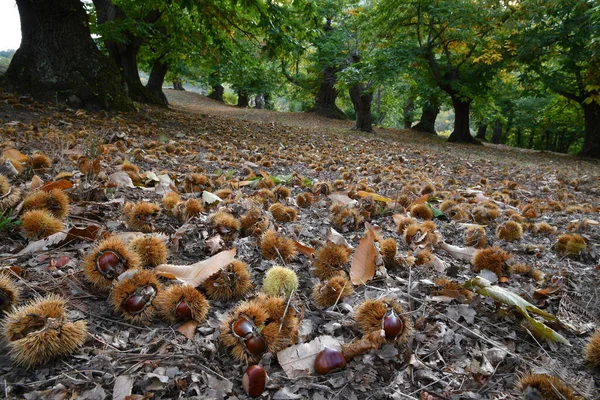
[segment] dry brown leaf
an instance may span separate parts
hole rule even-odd
[[[189,265],[183,265],[161,264],[154,269],[158,275],[169,278],[173,277],[193,287],[197,287],[203,283],[206,279],[234,260],[237,250],[236,248],[223,251],[205,260]]]
[[[210,254],[214,254],[221,250],[222,248],[224,243],[221,236],[218,234],[206,240],[205,245],[209,250]]]
[[[230,180],[232,181],[228,181],[228,182],[231,186],[234,189],[238,189],[241,187],[252,185],[256,181],[236,181]]]
[[[362,285],[374,278],[376,249],[374,244],[375,240],[375,235],[372,229],[370,227],[367,231],[365,236],[360,240],[352,259],[350,273],[351,282],[355,285]]]
[[[409,207],[409,208],[415,205],[422,204],[427,202],[431,196],[430,192],[417,198]]]
[[[314,364],[318,353],[326,347],[336,350],[341,350],[342,347],[339,341],[333,337],[325,335],[316,338],[309,342],[289,347],[277,353],[277,360],[284,371],[289,378],[295,378],[309,375],[314,373]]]
[[[61,242],[67,237],[67,233],[63,232],[58,232],[43,239],[31,242],[16,255],[22,255],[48,250],[48,246],[50,246]]]
[[[337,245],[344,246],[352,251],[352,247],[342,235],[334,229],[332,228],[331,227],[329,233],[327,237],[327,241],[329,241]]]
[[[37,175],[34,175],[31,181],[30,188],[31,191],[34,191],[42,187],[44,184],[43,180]]]
[[[353,202],[356,202],[345,194],[341,193],[333,193],[328,195],[328,196],[332,201],[340,203],[343,205],[347,205]]]
[[[293,241],[295,242],[296,250],[300,253],[306,255],[311,260],[315,252],[315,249],[309,246],[308,246],[303,243],[298,241]]]
[[[133,188],[135,187],[131,179],[127,173],[123,171],[119,171],[112,174],[108,177],[110,181],[114,183],[119,187],[128,187]]]
[[[189,320],[184,323],[177,328],[178,333],[179,332],[187,338],[189,339],[193,339],[195,335],[195,331],[198,325],[198,322],[194,320]]]
[[[355,339],[351,342],[342,346],[342,351],[347,361],[348,361],[355,357],[366,353],[369,351],[374,350],[379,348],[379,346],[385,342],[385,330],[378,330],[364,335],[361,337]]]
[[[40,187],[40,189],[49,192],[55,189],[65,190],[71,188],[75,185],[74,184],[68,180],[62,179],[63,180],[49,182]]]
[[[62,246],[78,240],[87,240],[92,242],[99,238],[102,232],[102,227],[95,225],[91,225],[84,228],[80,228],[74,227],[69,230],[65,239],[58,244]]]
[[[388,203],[392,202],[393,200],[389,198],[375,193],[363,191],[359,191],[358,190],[357,195],[362,198],[369,197],[376,201],[378,201]]]
[[[133,378],[129,375],[121,375],[116,378],[114,383],[112,396],[113,400],[124,400],[131,395],[132,390],[133,386]]]
[[[392,216],[393,220],[396,225],[399,226],[403,219],[407,217],[406,215],[400,214],[395,214],[393,215]]]
[[[552,286],[545,288],[536,290],[533,294],[533,298],[537,300],[542,300],[548,297],[561,291],[561,288],[558,286]]]
[[[269,176],[270,175],[263,170],[259,170],[259,174],[264,178],[268,178]]]
[[[454,246],[441,241],[438,246],[443,250],[450,254],[454,258],[460,260],[467,261],[471,261],[473,254],[478,250],[473,247],[464,247]]]
[[[18,150],[14,148],[10,148],[5,150],[4,150],[3,154],[4,158],[10,159],[16,161],[20,163],[27,161],[28,157],[24,154],[22,153]]]

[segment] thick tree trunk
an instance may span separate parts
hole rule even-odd
[[[82,106],[90,108],[102,108],[131,109],[132,105],[125,82],[115,65],[97,49],[91,37],[86,14],[80,0],[49,0],[41,1],[17,0],[20,15],[22,38],[20,47],[16,52],[3,79],[7,89],[29,94],[38,99],[68,101],[74,106]]]
[[[269,110],[270,110],[274,109],[274,105],[272,101],[271,95],[270,93],[266,93],[264,96],[264,107]]]
[[[161,99],[153,95],[141,82],[138,69],[137,56],[140,48],[144,42],[143,39],[136,36],[130,31],[123,32],[125,38],[125,42],[119,42],[108,40],[104,40],[105,46],[108,51],[110,57],[120,69],[128,85],[130,98],[135,101],[152,104],[161,104]],[[93,0],[98,16],[98,23],[101,24],[116,20],[124,20],[128,17],[119,7],[114,5],[110,0]],[[152,23],[160,18],[162,12],[156,11],[151,11],[144,19],[145,22]]]
[[[238,99],[237,106],[240,107],[248,107],[249,105],[249,96],[247,93],[239,92],[238,93]]]
[[[212,87],[211,93],[206,97],[212,98],[210,99],[216,100],[220,102],[224,102],[224,97],[223,99],[224,92],[224,88],[221,84],[217,84],[213,86]]]
[[[448,139],[449,142],[470,143],[479,143],[472,136],[470,132],[469,122],[470,104],[471,101],[466,101],[462,100],[457,97],[452,97],[452,100],[455,116],[454,130],[453,131]]]
[[[435,122],[440,110],[439,104],[436,102],[432,102],[430,101],[425,103],[422,110],[420,121],[414,126],[410,129],[421,132],[430,133],[436,135]]]
[[[346,117],[342,110],[337,107],[336,102],[338,93],[335,87],[337,82],[336,69],[332,67],[325,67],[323,74],[323,78],[321,82],[320,87],[315,99],[315,105],[313,111],[318,114],[326,117],[340,119],[345,119]]]
[[[185,91],[185,89],[183,85],[183,83],[179,78],[175,78],[174,80],[173,78],[173,89],[176,90]]]
[[[494,123],[493,133],[491,138],[491,142],[494,144],[500,144],[502,140],[502,126],[500,121],[496,120]]]
[[[264,107],[264,95],[261,93],[257,95],[255,99],[255,108],[258,109],[263,109]]]
[[[163,61],[160,58],[154,61],[152,69],[146,87],[152,95],[161,101],[162,105],[168,105],[168,101],[162,89],[164,83],[164,79],[168,70],[168,63]]]
[[[518,126],[516,130],[516,142],[517,147],[521,147],[522,139],[522,127],[520,126]]]
[[[354,108],[356,116],[354,129],[366,132],[373,132],[371,112],[371,107],[373,96],[372,92],[364,91],[361,85],[353,85],[350,89],[350,95]]]
[[[479,140],[486,141],[486,139],[487,129],[488,125],[484,123],[481,123],[478,128],[475,138]]]
[[[600,105],[593,100],[590,104],[581,104],[584,109],[585,133],[584,141],[580,155],[588,157],[600,158]]]
[[[404,129],[410,129],[412,125],[414,119],[414,115],[413,113],[415,106],[414,101],[414,97],[410,96],[407,101],[403,108],[403,115]]]

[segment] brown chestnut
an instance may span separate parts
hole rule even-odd
[[[175,311],[176,316],[181,319],[187,320],[191,320],[193,318],[192,313],[192,311],[188,303],[184,300],[181,300],[177,305]]]
[[[346,364],[346,360],[344,355],[341,351],[332,349],[326,347],[316,356],[314,367],[316,372],[323,375],[344,368]]]
[[[96,264],[98,271],[108,279],[112,279],[119,274],[121,273],[117,270],[122,263],[122,258],[119,254],[112,250],[108,250],[100,253],[96,259]]]
[[[403,332],[404,326],[403,321],[398,316],[393,309],[387,313],[383,319],[382,324],[382,328],[385,333],[385,338],[388,340],[393,340],[399,335]]]
[[[242,383],[245,392],[251,397],[259,397],[263,392],[265,388],[267,380],[266,372],[263,367],[256,365],[250,365],[246,370],[243,376]]]
[[[156,291],[150,284],[139,289],[131,295],[126,299],[123,306],[129,313],[134,314],[141,312],[145,308],[147,304],[151,302],[155,295]]]
[[[266,342],[264,338],[260,336],[253,336],[245,340],[245,346],[247,351],[252,354],[261,354],[265,351],[267,346]]]
[[[235,321],[232,325],[231,328],[234,334],[242,338],[248,338],[252,336],[254,331],[254,324],[246,317],[242,315],[242,316]]]

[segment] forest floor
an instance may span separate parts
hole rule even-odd
[[[22,172],[9,176],[11,193],[57,189],[66,191],[71,201],[60,231],[46,238],[25,233],[26,226],[0,218],[0,275],[9,277],[21,291],[20,304],[52,292],[67,298],[66,321],[85,320],[89,328],[84,343],[71,354],[29,369],[15,364],[8,350],[18,348],[19,342],[53,328],[29,329],[26,338],[0,344],[0,388],[5,398],[48,399],[137,399],[150,398],[245,399],[242,380],[246,364],[234,358],[220,340],[222,324],[240,302],[211,300],[206,322],[171,324],[157,317],[137,326],[113,309],[109,293],[91,285],[81,268],[85,259],[110,232],[126,243],[142,236],[126,206],[143,201],[157,204],[161,215],[152,215],[152,234],[169,246],[168,264],[188,266],[235,248],[236,258],[248,264],[252,286],[243,298],[250,300],[260,292],[265,271],[277,264],[294,269],[300,284],[291,296],[285,318],[298,316],[299,333],[293,353],[313,361],[321,342],[332,341],[347,344],[366,337],[354,319],[365,299],[381,299],[399,306],[409,339],[378,343],[348,361],[345,369],[319,376],[287,352],[265,353],[259,361],[270,377],[261,399],[509,399],[522,397],[517,381],[527,373],[554,375],[572,391],[571,398],[598,398],[600,372],[589,367],[583,357],[583,348],[598,325],[600,266],[600,164],[596,160],[489,145],[455,145],[436,137],[403,130],[379,129],[373,134],[354,132],[350,121],[335,121],[308,114],[246,109],[223,105],[194,93],[166,90],[172,110],[142,106],[136,113],[89,112],[35,102],[0,92],[0,137],[4,157],[22,166]],[[319,282],[314,273],[322,245],[346,240],[351,258],[341,266],[347,276],[364,278],[349,295],[327,309],[316,306],[312,290]],[[274,260],[261,247],[264,237],[215,226],[213,214],[222,208],[238,220],[257,206],[279,235],[295,240],[296,257],[282,247]],[[211,200],[202,190],[220,193],[224,201],[204,205],[204,212],[187,219],[182,218],[183,201],[194,198]],[[548,320],[526,318],[515,305],[524,299],[551,315]],[[488,241],[480,248],[500,247],[488,258],[466,242],[477,232]],[[205,174],[212,185],[190,191],[186,181],[192,173]],[[52,161],[50,168],[31,168],[35,152],[46,154]],[[514,220],[523,232],[510,241],[497,237],[497,230],[514,229]],[[177,191],[182,203],[174,209],[162,201],[168,191]],[[490,281],[493,289],[463,288],[465,282],[480,282],[478,275]],[[272,206],[275,202],[293,208],[282,215]],[[305,204],[298,197],[310,192],[315,201]],[[425,222],[435,211],[435,231]],[[561,246],[577,236],[580,246]],[[409,217],[418,234],[407,234]],[[207,295],[204,282],[196,280],[197,288]],[[174,281],[160,277],[163,286],[175,285]],[[13,171],[1,160],[2,174]],[[390,256],[390,242],[396,243],[397,253]],[[64,183],[51,183],[62,172]],[[11,212],[22,212],[22,201]]]

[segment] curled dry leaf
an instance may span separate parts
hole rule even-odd
[[[311,260],[315,252],[315,249],[299,241],[293,241],[295,242],[296,250],[300,253],[306,255]]]
[[[337,245],[344,246],[352,251],[352,247],[342,235],[334,229],[332,228],[331,227],[329,233],[327,237],[327,241],[329,241]]]
[[[64,179],[61,179],[61,180],[49,182],[40,187],[40,189],[49,192],[55,189],[65,190],[71,188],[75,185],[74,184],[68,180]]]
[[[332,201],[340,203],[343,205],[355,204],[357,202],[356,201],[352,199],[345,194],[341,193],[333,193],[327,196],[332,200]]]
[[[448,244],[442,241],[438,245],[438,247],[447,252],[454,258],[459,260],[466,261],[471,261],[473,254],[478,250],[473,247],[461,247]]]
[[[357,194],[360,198],[369,197],[373,199],[373,200],[388,203],[392,202],[393,200],[389,198],[375,193],[363,191],[358,191]]]
[[[114,183],[119,187],[128,187],[133,188],[135,187],[131,179],[127,173],[123,171],[119,171],[109,175],[109,181]]]
[[[205,260],[189,265],[183,265],[161,264],[153,270],[159,275],[168,278],[176,279],[185,283],[193,287],[197,287],[203,283],[206,279],[234,260],[237,250],[236,248],[223,251]]]
[[[9,159],[16,161],[20,163],[27,161],[28,157],[24,154],[22,153],[18,150],[14,148],[10,148],[3,151],[3,157]]]
[[[36,190],[41,188],[44,184],[43,180],[37,175],[34,175],[31,181],[30,185],[30,189],[32,192]]]
[[[67,233],[63,232],[58,232],[43,239],[31,242],[16,255],[24,255],[34,253],[39,251],[43,251],[48,250],[48,247],[56,244],[63,241],[67,237]]]
[[[193,339],[195,335],[195,331],[198,325],[198,322],[194,320],[188,320],[177,328],[177,331],[189,339]]]
[[[381,344],[385,343],[385,332],[382,330],[378,330],[362,336],[362,337],[354,339],[353,341],[347,344],[342,345],[342,351],[347,361],[348,361],[355,357],[366,353],[372,350],[378,349]]]
[[[372,228],[369,227],[364,237],[360,240],[352,259],[350,273],[351,282],[355,285],[362,285],[374,278],[375,269],[375,258],[377,252],[375,246],[375,235]]]
[[[133,386],[133,380],[131,375],[121,375],[116,378],[114,383],[112,396],[113,400],[124,400],[131,395]]]
[[[342,346],[338,340],[331,336],[325,335],[316,338],[309,342],[292,346],[280,351],[277,355],[278,362],[289,378],[295,378],[314,374],[314,364],[318,353],[326,347],[336,350],[341,350]]]

